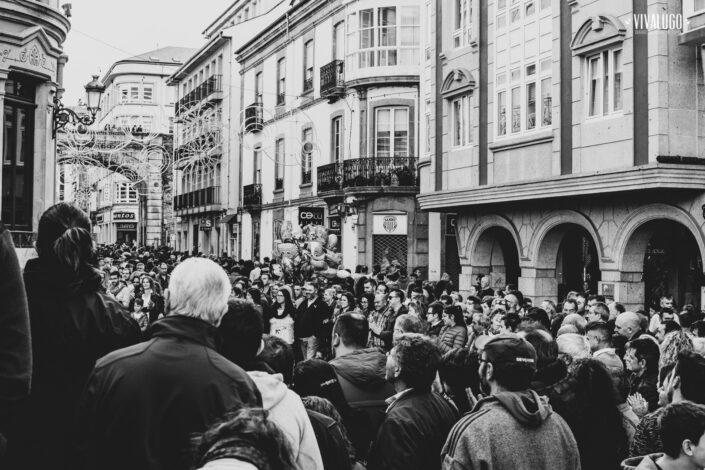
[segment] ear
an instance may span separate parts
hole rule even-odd
[[[332,341],[332,345],[334,348],[339,346],[341,341],[339,336],[338,333],[334,332],[333,335]]]
[[[682,452],[686,455],[691,456],[694,454],[694,448],[698,444],[693,444],[690,439],[686,439],[681,443],[681,448]]]
[[[485,362],[486,367],[485,371],[486,379],[488,381],[493,379],[494,375],[494,367],[492,363],[487,362],[486,364]]]

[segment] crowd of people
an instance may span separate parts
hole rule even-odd
[[[117,469],[367,470],[567,469],[699,469],[705,467],[705,319],[692,304],[677,309],[673,298],[665,294],[657,307],[634,311],[598,295],[570,291],[558,306],[552,300],[526,298],[515,286],[491,287],[489,276],[482,276],[463,295],[446,274],[437,283],[425,279],[423,269],[405,270],[396,260],[381,266],[358,266],[348,275],[331,280],[314,274],[300,285],[283,276],[275,260],[248,261],[176,252],[166,247],[94,246],[87,215],[72,205],[59,204],[45,211],[38,224],[37,258],[29,260],[21,273],[8,231],[0,224],[0,444],[0,468]]]

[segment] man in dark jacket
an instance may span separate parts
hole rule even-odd
[[[306,360],[314,357],[319,349],[320,339],[319,337],[322,331],[323,322],[329,317],[329,311],[328,307],[318,294],[318,290],[311,281],[304,284],[304,295],[305,299],[297,309],[295,324],[295,333],[301,348],[302,359]]]
[[[441,354],[436,345],[423,336],[410,334],[402,336],[387,357],[386,377],[394,386],[397,393],[388,399],[387,415],[379,430],[376,438],[371,447],[368,460],[368,470],[440,470],[441,462],[439,457],[441,449],[450,430],[459,418],[457,410],[441,396],[431,391],[431,386],[436,376],[441,360]]]
[[[193,434],[201,432],[225,413],[246,406],[262,406],[261,396],[254,383],[242,369],[215,352],[216,328],[227,309],[227,303],[231,288],[226,274],[215,262],[201,258],[191,258],[179,264],[172,274],[166,299],[169,315],[151,326],[149,341],[111,353],[98,361],[85,389],[80,408],[76,441],[77,455],[76,469],[116,469],[185,470],[190,468],[189,439]]]
[[[339,316],[334,326],[332,343],[335,358],[329,362],[334,368],[347,402],[353,412],[353,416],[348,430],[359,457],[364,459],[367,454],[371,440],[375,437],[384,417],[384,412],[387,406],[385,400],[395,393],[393,385],[385,380],[386,355],[377,347],[366,348],[369,331],[368,322],[363,315],[347,313]]]

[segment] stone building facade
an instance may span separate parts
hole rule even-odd
[[[459,0],[455,2],[433,2],[429,49],[426,78],[422,87],[426,113],[439,116],[425,126],[429,155],[421,164],[421,208],[430,212],[431,260],[440,260],[430,271],[441,274],[450,260],[438,248],[443,240],[456,241],[460,289],[467,290],[478,274],[491,275],[494,285],[514,284],[531,299],[561,300],[570,289],[602,294],[634,309],[655,304],[661,295],[673,295],[677,304],[701,306],[704,280],[702,259],[705,253],[705,183],[702,36],[702,11],[695,1],[519,0]],[[456,120],[456,96],[467,96],[469,113]],[[448,219],[453,219],[455,237],[445,237]],[[467,147],[458,146],[457,134]],[[667,26],[683,24],[688,30]],[[678,17],[691,22],[668,21]]]

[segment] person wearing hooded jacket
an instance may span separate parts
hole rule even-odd
[[[453,427],[441,452],[443,470],[463,470],[471,468],[527,470],[549,468],[553,470],[579,470],[581,466],[577,443],[568,425],[558,414],[553,412],[546,398],[529,389],[536,367],[536,352],[531,344],[513,335],[501,335],[493,338],[485,346],[482,352],[480,374],[483,385],[490,392],[489,396],[478,401],[472,412],[466,415]]]
[[[262,340],[263,330],[263,318],[253,303],[240,300],[231,300],[228,304],[228,309],[219,328],[222,339],[219,350],[227,358],[244,369],[256,385],[262,396],[262,407],[269,412],[270,419],[280,427],[290,442],[298,468],[309,470],[324,470],[321,454],[309,417],[299,395],[287,387],[282,374],[276,372],[264,361],[258,359],[258,353],[265,347]]]
[[[385,400],[395,394],[394,386],[385,379],[386,356],[378,347],[366,348],[370,325],[362,314],[343,314],[338,317],[334,326],[332,343],[335,358],[329,362],[334,368],[346,400],[353,413],[350,419],[349,432],[358,456],[362,459],[366,457],[370,443],[376,434],[384,418],[387,405]]]

